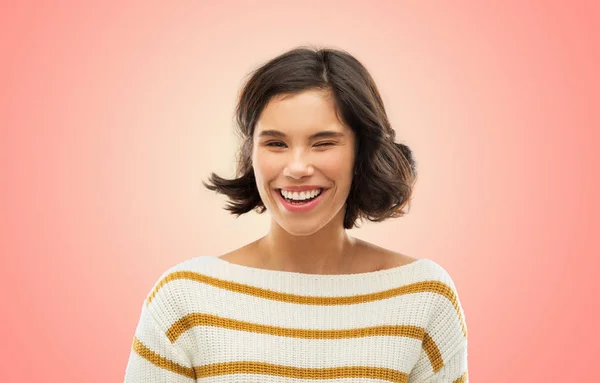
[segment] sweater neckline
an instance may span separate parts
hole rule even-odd
[[[406,272],[424,263],[428,259],[424,258],[419,258],[409,263],[402,265],[390,268],[367,272],[344,274],[318,274],[276,270],[259,268],[233,263],[225,260],[217,256],[210,256],[216,264],[226,270],[242,274],[250,275],[254,277],[262,277],[271,279],[280,277],[290,279],[308,279],[320,281],[355,280],[373,279],[377,279],[382,277],[396,274]]]

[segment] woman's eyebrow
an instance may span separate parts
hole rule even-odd
[[[340,132],[335,131],[331,131],[325,130],[326,131],[321,131],[310,136],[308,140],[312,140],[320,138],[340,138],[344,136],[344,134]],[[287,138],[286,134],[280,131],[274,130],[264,130],[259,133],[258,138],[267,137]]]

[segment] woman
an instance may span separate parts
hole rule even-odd
[[[227,209],[238,216],[252,210],[271,213],[271,228],[265,236],[221,256],[200,256],[174,266],[164,272],[147,296],[135,335],[125,377],[125,382],[248,382],[345,379],[358,382],[467,382],[467,330],[463,312],[453,280],[439,264],[427,259],[415,259],[349,236],[346,232],[364,218],[375,222],[403,215],[416,181],[416,166],[409,147],[394,142],[395,134],[388,121],[378,89],[364,66],[347,52],[331,49],[296,48],[273,59],[255,71],[242,90],[236,111],[242,142],[236,179],[224,179],[213,173],[207,187],[230,198]]]

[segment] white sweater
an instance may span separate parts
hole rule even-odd
[[[453,281],[446,270],[432,260],[421,258],[409,264],[389,269],[357,274],[322,275],[260,269],[231,263],[216,256],[200,256],[174,265],[163,273],[146,297],[135,333],[125,375],[125,383],[178,382],[184,383],[195,382],[225,383],[236,382],[278,382],[291,383],[323,381],[340,383],[369,382],[447,383],[468,382],[467,361],[467,330],[464,313]]]

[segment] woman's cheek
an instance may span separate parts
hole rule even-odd
[[[347,168],[352,168],[352,156],[340,150],[335,150],[329,152],[325,155],[321,157],[320,162],[321,168],[329,173],[341,175],[346,173]]]
[[[259,153],[255,156],[256,166],[258,169],[254,170],[261,173],[261,178],[269,182],[272,178],[276,178],[277,174],[278,162],[279,161],[278,157],[272,153]]]

